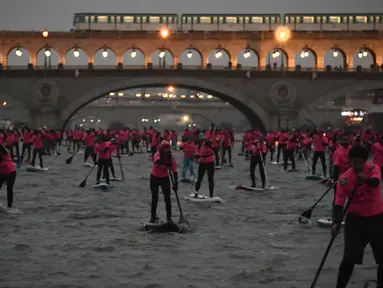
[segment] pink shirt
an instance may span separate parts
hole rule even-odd
[[[7,175],[15,171],[16,171],[16,166],[11,157],[10,156],[8,149],[6,155],[0,155],[0,160],[1,158],[0,165],[0,175]]]
[[[31,131],[25,131],[23,134],[24,143],[27,144],[31,143],[32,142],[33,132]]]
[[[92,132],[88,134],[84,134],[85,136],[85,145],[88,147],[94,147],[95,144],[94,143],[95,134],[96,133]]]
[[[200,163],[209,163],[214,162],[214,152],[212,148],[203,145],[197,153],[200,157]]]
[[[353,147],[349,146],[345,148],[343,146],[339,146],[336,150],[334,154],[333,161],[334,166],[336,165],[340,167],[340,173],[342,174],[347,171],[350,167],[351,166],[350,163],[348,155],[349,151]]]
[[[110,142],[106,142],[102,143],[99,143],[95,145],[94,152],[98,155],[99,159],[109,159],[111,154],[110,147],[109,149],[110,144]],[[106,149],[107,147],[108,149]]]
[[[194,156],[196,152],[196,148],[194,143],[184,143],[183,147],[184,157],[185,158],[189,159],[193,157]]]
[[[40,133],[36,135],[33,135],[32,140],[33,146],[34,144],[34,149],[41,149],[43,146],[43,137]]]
[[[383,212],[383,207],[381,197],[381,184],[376,188],[372,188],[366,185],[362,185],[358,187],[355,193],[351,203],[349,207],[349,212],[364,217],[370,217],[379,214]],[[357,184],[357,178],[352,168],[350,168],[341,176],[338,182],[336,192],[336,196],[334,204],[343,207],[347,198],[351,197],[351,194]],[[381,171],[379,166],[371,163],[366,163],[363,172],[367,177],[372,178],[377,178],[381,180]]]
[[[152,170],[151,174],[156,177],[160,178],[164,178],[169,176],[168,170],[169,168],[165,165],[154,163],[160,160],[160,154],[161,153],[157,152],[154,154],[153,161]],[[175,173],[177,172],[177,168],[175,159],[173,157],[172,159],[171,168],[173,173]]]
[[[326,139],[328,139],[324,137],[319,135],[313,135],[314,151],[318,152],[322,152],[325,151],[325,147],[324,144],[326,143]]]
[[[373,162],[375,164],[381,167],[383,167],[383,146],[380,142],[376,143],[372,146]]]

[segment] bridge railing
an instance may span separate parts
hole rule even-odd
[[[265,66],[259,66],[255,67],[243,66],[239,64],[233,67],[230,63],[226,66],[214,66],[209,64],[205,67],[193,65],[193,66],[179,64],[175,65],[167,65],[164,67],[160,67],[151,63],[147,65],[125,65],[121,64],[115,65],[96,65],[90,64],[83,66],[64,65],[60,63],[57,65],[34,66],[30,64],[23,66],[19,65],[15,66],[9,66],[3,67],[0,63],[0,72],[6,70],[80,70],[152,70],[226,70],[231,71],[235,70],[244,71],[269,71],[292,72],[349,72],[370,73],[383,72],[383,66],[372,65],[368,68],[362,68],[361,66],[353,67],[334,67],[328,66],[324,68],[314,67],[302,67],[298,65],[295,67],[277,67],[269,65]]]

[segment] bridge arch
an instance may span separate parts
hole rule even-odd
[[[222,100],[228,103],[245,115],[252,128],[259,128],[263,130],[268,130],[269,126],[268,116],[261,106],[247,95],[231,89],[223,84],[214,83],[198,78],[172,77],[159,77],[155,78],[151,77],[142,77],[138,79],[131,78],[112,83],[108,85],[96,88],[74,101],[63,110],[61,115],[61,119],[65,119],[63,125],[64,130],[71,117],[73,116],[81,109],[95,100],[108,95],[111,91],[118,91],[139,88],[149,88],[162,86],[166,87],[170,85],[182,88],[198,90],[213,95]]]
[[[320,98],[309,104],[303,109],[299,113],[299,119],[303,119],[307,120],[311,118],[310,116],[315,113],[316,107],[323,106],[327,105],[329,101],[333,101],[339,97],[347,95],[354,95],[361,92],[365,91],[369,91],[383,88],[383,83],[374,81],[373,82],[365,83],[354,85],[347,86],[330,92],[320,97]],[[311,122],[315,122],[316,121],[308,120]],[[320,123],[314,123],[317,125]]]

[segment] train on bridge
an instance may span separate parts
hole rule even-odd
[[[247,31],[253,32],[260,31],[273,31],[281,25],[285,25],[293,31],[383,31],[383,13],[367,14],[257,14],[183,14],[179,16],[178,14],[140,14],[76,13],[74,17],[74,31],[158,31],[166,27],[169,31],[176,32],[203,31],[232,31],[236,32]]]

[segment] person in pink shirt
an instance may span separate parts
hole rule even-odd
[[[94,148],[94,152],[95,152],[98,158],[98,159],[97,163],[98,167],[96,178],[96,185],[100,184],[101,175],[101,171],[103,174],[103,178],[106,179],[106,183],[109,185],[110,184],[109,169],[109,160],[111,153],[110,147],[111,143],[106,141],[107,139],[106,135],[102,135],[98,137],[99,143],[96,144]]]
[[[9,128],[6,133],[2,134],[4,135],[4,141],[6,149],[8,150],[10,154],[12,159],[16,158],[15,157],[13,148],[14,148],[14,133],[12,129],[10,128]]]
[[[84,135],[85,148],[84,153],[84,163],[87,163],[89,156],[92,158],[94,166],[95,165],[97,164],[97,158],[95,152],[94,153],[95,139],[96,135],[94,129],[88,129]]]
[[[16,178],[16,166],[12,159],[9,151],[2,146],[0,146],[0,189],[5,182],[7,186],[7,204],[8,208],[12,207],[14,195],[13,190]]]
[[[347,198],[351,200],[345,221],[344,240],[344,254],[338,272],[337,283],[336,288],[346,288],[353,271],[355,264],[362,264],[364,252],[367,243],[371,246],[375,260],[378,265],[377,282],[377,287],[383,287],[383,203],[381,199],[381,183],[382,179],[380,167],[375,164],[367,162],[369,154],[367,150],[360,146],[354,146],[349,153],[349,158],[351,166],[339,179],[337,186],[335,200],[333,210],[333,225],[331,229],[332,236],[335,237],[339,231],[339,226],[343,217],[343,207]]]
[[[28,127],[24,127],[21,139],[22,139],[23,145],[22,143],[22,148],[21,159],[24,159],[25,153],[26,151],[27,153],[27,160],[25,161],[29,162],[31,157],[32,143],[32,138],[34,134]]]
[[[161,134],[158,132],[154,132],[152,137],[151,144],[151,153],[153,158],[154,156],[157,151],[157,146],[160,144],[161,140]]]
[[[229,167],[234,167],[234,165],[232,163],[232,138],[230,133],[228,130],[224,130],[222,134],[222,148],[221,159],[221,163],[224,163],[226,151],[228,153]]]
[[[255,171],[258,164],[259,166],[259,170],[261,178],[262,185],[262,189],[264,189],[266,184],[266,176],[264,167],[264,163],[262,162],[263,158],[262,156],[264,152],[267,148],[265,144],[261,140],[257,140],[252,143],[252,145],[250,163],[250,177],[252,182],[251,187],[256,187],[256,182]]]
[[[117,155],[118,159],[120,159],[120,156],[118,152],[116,139],[114,138],[113,137],[110,141],[110,145],[109,148],[110,152],[110,156],[108,160],[109,164],[108,165],[111,171],[112,177],[112,179],[117,179],[117,177],[115,175],[115,171],[112,158],[112,154]]]
[[[316,130],[317,131],[314,131],[312,136],[314,147],[314,152],[312,164],[312,175],[315,175],[316,171],[316,165],[319,158],[320,160],[322,165],[323,177],[326,177],[326,167],[325,154],[326,146],[328,145],[328,141],[326,137],[323,132],[324,131],[320,131]]]
[[[373,163],[377,165],[381,168],[381,172],[383,176],[383,136],[380,136],[379,141],[379,142],[374,143],[372,146]]]
[[[161,187],[165,202],[167,222],[172,222],[172,211],[170,195],[171,193],[171,184],[169,178],[169,169],[173,173],[174,179],[174,185],[173,190],[178,191],[178,178],[177,167],[176,162],[172,155],[171,150],[170,144],[166,141],[162,141],[159,151],[154,154],[153,161],[152,169],[150,179],[150,188],[152,197],[151,208],[151,212],[150,223],[155,223],[157,219],[156,215],[159,195],[159,187]]]
[[[31,140],[33,145],[32,165],[34,167],[37,154],[38,154],[40,163],[40,168],[43,168],[43,160],[42,156],[43,152],[43,145],[44,135],[42,131],[40,130],[35,130]]]
[[[202,181],[204,177],[205,173],[207,173],[208,178],[210,198],[214,198],[214,174],[215,170],[214,161],[215,163],[214,154],[214,150],[212,146],[212,142],[206,139],[202,144],[199,150],[196,151],[196,155],[200,160],[198,168],[197,179],[195,186],[195,190],[194,197],[198,199],[198,193],[200,189]]]
[[[298,139],[297,135],[293,134],[286,142],[284,158],[284,171],[287,171],[288,165],[288,161],[291,161],[292,166],[292,170],[290,171],[296,171],[295,156],[295,152],[298,147]]]
[[[184,143],[183,144],[183,151],[184,155],[182,171],[182,177],[181,182],[190,182],[186,177],[187,172],[189,171],[190,175],[190,176],[193,180],[194,176],[194,159],[196,152],[196,147],[192,139],[188,139],[188,141]]]

